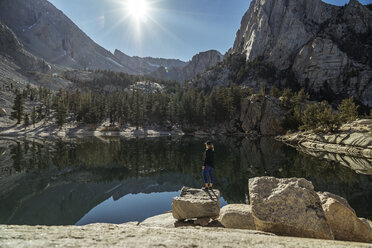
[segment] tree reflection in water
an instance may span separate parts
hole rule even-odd
[[[193,137],[168,138],[139,139],[124,139],[116,138],[104,139],[93,138],[75,139],[67,141],[57,140],[28,140],[13,142],[2,148],[4,156],[10,156],[11,165],[7,164],[1,166],[10,166],[12,172],[1,185],[2,189],[0,196],[1,202],[5,202],[7,206],[0,207],[2,213],[0,223],[6,223],[16,208],[23,204],[25,198],[29,199],[43,192],[48,188],[63,184],[75,183],[80,184],[93,184],[97,194],[104,194],[106,198],[98,198],[91,203],[91,207],[108,197],[104,193],[111,184],[132,180],[146,179],[156,181],[158,192],[166,192],[170,188],[177,191],[184,185],[194,187],[202,187],[201,169],[203,148],[205,140]],[[215,187],[220,189],[223,197],[229,203],[248,203],[248,179],[256,176],[293,177],[303,177],[313,182],[316,190],[321,191],[327,191],[346,197],[359,216],[372,218],[372,176],[358,174],[351,170],[336,163],[318,159],[301,153],[292,148],[270,138],[264,138],[254,141],[243,138],[215,137],[213,140],[216,148],[215,159],[215,174],[216,182]],[[106,185],[102,192],[96,189],[97,185]],[[139,188],[131,192],[142,192],[147,190]],[[0,183],[5,180],[0,177]],[[123,192],[117,194],[122,197]],[[24,178],[19,178],[20,173]],[[145,188],[150,186],[140,185]]]

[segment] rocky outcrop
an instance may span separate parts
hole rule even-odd
[[[207,217],[210,218],[214,218],[218,217],[220,210],[220,192],[215,189],[206,191],[201,189],[195,189],[191,188],[183,187],[181,191],[180,196],[173,199],[172,206],[172,213],[174,218],[178,220],[183,220],[197,218],[203,218]]]
[[[286,110],[281,106],[280,101],[274,98],[267,96],[252,95],[251,97],[243,99],[241,103],[241,111],[240,120],[242,124],[242,129],[247,133],[256,132],[256,133],[269,136],[270,135],[278,135],[284,132],[283,123],[285,119],[286,114]]]
[[[348,88],[349,88],[348,96],[353,96],[357,99],[364,99],[365,104],[372,101],[372,86],[371,81],[372,75],[372,71],[369,67],[352,60],[348,57],[346,53],[342,52],[336,44],[332,40],[325,38],[317,37],[308,44],[303,47],[297,55],[292,68],[301,85],[314,92],[323,92],[329,95],[342,95],[345,88],[345,82],[349,82]]]
[[[293,178],[287,179],[279,179],[271,177],[262,177],[249,179],[249,192],[252,208],[252,212],[257,230],[274,233],[279,235],[283,235],[325,239],[334,239],[332,232],[326,220],[319,197],[314,190],[312,183],[304,179]]]
[[[223,60],[223,55],[215,50],[209,50],[211,51],[202,52],[194,56],[190,62],[186,66],[182,67],[168,67],[166,70],[164,67],[160,67],[156,72],[149,74],[151,76],[162,79],[166,80],[175,81],[182,83],[195,77],[200,73],[201,73],[212,67]]]
[[[114,55],[97,44],[92,40],[67,17],[59,10],[46,0],[37,0],[33,1],[21,0],[4,0],[0,2],[0,20],[10,27],[24,45],[26,50],[38,57],[42,58],[51,63],[69,67],[76,69],[105,69],[130,73],[131,70],[120,64]]]
[[[350,206],[345,199],[339,196],[326,192],[318,192],[327,221],[335,237],[335,239],[340,240],[362,242],[368,242],[372,243],[372,232],[369,225],[365,223],[357,217],[354,210]]]
[[[287,1],[283,0],[277,1],[271,0],[267,1],[263,0],[253,0],[249,9],[242,19],[241,26],[237,33],[233,48],[231,53],[242,53],[246,54],[247,60],[253,60],[260,56],[266,56],[278,69],[288,69],[291,65],[291,57],[316,34],[320,24],[330,18],[335,10],[333,7],[324,3],[320,0],[309,1],[303,0],[298,1],[294,0]]]
[[[8,58],[10,58],[13,62],[24,70],[28,70],[44,72],[48,72],[51,68],[51,66],[43,60],[34,56],[28,52],[24,50],[24,46],[18,39],[14,33],[9,27],[4,24],[0,22],[0,53]]]
[[[371,82],[372,74],[372,61],[368,55],[372,50],[370,35],[372,31],[372,12],[356,0],[351,1],[347,6],[333,6],[318,0],[309,1],[303,0],[253,0],[249,9],[242,19],[240,28],[236,35],[234,45],[228,54],[245,54],[247,61],[253,61],[258,58],[263,58],[266,62],[271,63],[280,71],[286,74],[292,70],[299,85],[311,92],[313,97],[326,98],[330,101],[347,97],[353,96],[367,106],[372,106],[372,86]],[[273,81],[283,86],[290,87],[293,82],[293,78],[284,82],[280,77]]]
[[[372,119],[362,119],[343,125],[338,133],[328,134],[317,134],[309,132],[299,132],[277,137],[277,139],[282,141],[289,145],[293,146],[304,152],[317,157],[325,158],[329,160],[337,161],[346,166],[361,173],[368,174],[372,174],[372,133],[369,131],[372,130]]]
[[[256,231],[219,228],[212,228],[188,227],[173,229],[157,227],[149,227],[138,225],[135,222],[121,225],[103,224],[94,224],[86,226],[8,226],[4,225],[0,226],[0,246],[5,247],[50,247],[54,246],[61,247],[205,247],[209,248],[222,247],[241,247],[243,243],[247,247],[267,247],[310,248],[314,247],[325,248],[342,247],[359,248],[370,247],[370,244],[347,242],[337,242],[325,240],[309,239],[286,237],[280,237]]]
[[[250,205],[244,204],[230,204],[221,208],[219,219],[218,219],[225,228],[229,228],[244,229],[256,230],[256,228],[252,214],[252,210]]]
[[[134,72],[137,74],[143,75],[146,74],[150,74],[156,71],[161,67],[174,68],[181,68],[186,66],[187,64],[186,62],[176,59],[167,59],[159,58],[143,57],[145,58],[135,56],[131,57],[116,49],[114,53],[115,57],[118,58],[119,62],[123,65],[129,68]]]

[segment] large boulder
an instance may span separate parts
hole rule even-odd
[[[242,124],[242,129],[247,133],[256,132],[261,134],[270,136],[282,134],[285,131],[283,127],[283,123],[285,119],[287,112],[281,105],[279,100],[268,96],[262,97],[257,95],[253,95],[249,97],[242,100],[241,105],[241,111],[240,120]]]
[[[334,235],[335,239],[340,240],[348,241],[365,242],[372,242],[372,232],[369,225],[357,217],[355,212],[344,198],[327,192],[318,192],[327,221]]]
[[[172,206],[172,213],[174,218],[178,220],[183,220],[188,219],[209,217],[212,218],[218,217],[220,210],[220,193],[217,189],[210,190],[206,190],[183,187],[181,191],[180,196],[173,199]]]
[[[252,208],[252,212],[255,222],[256,230],[264,231],[274,233],[279,235],[327,239],[335,239],[325,217],[319,197],[315,191],[312,183],[302,178],[291,178],[279,179],[272,177],[257,177],[249,180],[249,192]]]
[[[224,227],[226,228],[245,229],[256,230],[254,219],[252,215],[252,210],[250,205],[244,204],[230,204],[221,208],[219,220]]]

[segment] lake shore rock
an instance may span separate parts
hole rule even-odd
[[[215,189],[211,190],[195,189],[193,188],[183,187],[181,191],[180,196],[173,199],[172,206],[172,213],[174,218],[178,220],[182,220],[198,218],[206,218],[204,217],[214,218],[219,216],[220,208],[220,191]]]
[[[357,243],[340,241],[323,240],[289,237],[282,237],[251,230],[230,229],[224,228],[194,227],[169,228],[141,226],[136,223],[130,223],[121,225],[107,224],[93,224],[85,226],[16,226],[0,225],[0,247],[16,247],[20,248],[39,247],[208,247],[242,247],[242,243],[246,247],[280,247],[297,248],[301,247],[305,248],[316,247],[346,247],[350,248],[359,247],[370,247],[370,244]]]
[[[372,243],[372,233],[371,228],[368,223],[366,223],[358,218],[355,212],[344,198],[327,192],[318,192],[327,221],[335,237],[335,239],[339,240],[361,242],[367,242]]]
[[[256,230],[256,228],[252,214],[252,209],[250,205],[244,204],[230,204],[221,208],[220,212],[220,216],[218,220],[220,221],[222,225],[226,228],[243,229]]]
[[[278,235],[302,237],[325,239],[334,239],[332,232],[326,220],[319,197],[314,190],[312,183],[302,178],[289,178],[279,179],[272,177],[258,177],[249,179],[249,190],[250,200],[252,207],[252,212],[257,230],[274,233]]]
[[[310,155],[338,162],[360,173],[372,175],[372,119],[362,119],[344,125],[341,127],[339,132],[330,134],[317,134],[309,132],[298,132],[289,134],[282,136],[278,136],[277,140],[281,141],[302,151]]]
[[[287,112],[282,106],[279,100],[275,98],[268,96],[263,96],[253,95],[247,98],[241,100],[241,112],[240,119],[242,127],[245,133],[250,133],[255,132],[261,135],[268,136],[279,135],[284,132],[283,123],[285,119]]]

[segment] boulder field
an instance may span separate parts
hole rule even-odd
[[[161,223],[161,226],[175,227],[180,226],[222,226],[226,228],[255,230],[282,236],[290,236],[295,237],[362,242],[372,243],[372,233],[370,224],[366,220],[358,218],[355,212],[344,198],[327,192],[316,192],[312,183],[304,178],[289,178],[257,177],[249,180],[249,190],[250,204],[230,204],[220,209],[219,204],[220,194],[219,190],[208,190],[183,188],[179,197],[175,197],[172,204],[172,212],[167,215],[150,218],[141,224],[146,225],[152,223],[158,226],[155,222]],[[169,217],[172,213],[174,219]],[[166,224],[159,219],[168,222]]]

